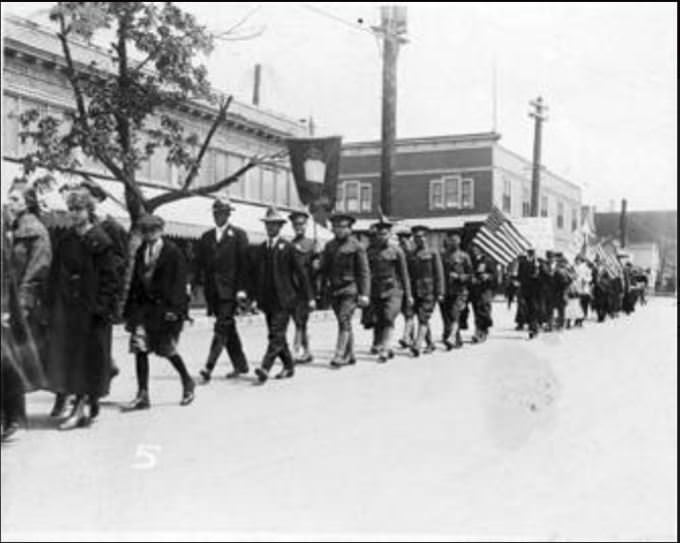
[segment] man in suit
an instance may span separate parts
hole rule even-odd
[[[150,407],[148,388],[149,374],[148,355],[154,353],[169,360],[181,378],[183,389],[180,405],[188,405],[193,401],[195,385],[177,349],[179,338],[188,310],[187,277],[187,265],[182,251],[171,241],[162,237],[164,223],[162,218],[155,215],[148,215],[141,218],[138,224],[144,240],[135,257],[132,280],[125,311],[127,329],[131,332],[130,349],[136,356],[136,370],[138,385],[137,396],[124,410],[146,409]]]
[[[330,363],[332,368],[339,368],[344,365],[350,365],[356,362],[354,351],[354,341],[352,327],[352,318],[357,306],[366,307],[369,303],[370,277],[369,267],[365,249],[351,234],[351,228],[355,220],[352,216],[336,212],[330,217],[335,238],[327,243],[322,253],[320,265],[320,274],[324,288],[328,289],[332,307],[338,323],[338,334],[335,353]]]
[[[548,279],[548,273],[545,264],[539,260],[533,248],[529,248],[525,259],[520,260],[518,274],[521,295],[525,301],[526,313],[526,320],[529,325],[529,339],[534,338],[538,334],[539,328],[539,323],[542,319],[543,309],[542,311],[543,285]]]
[[[319,254],[316,242],[306,236],[306,231],[309,215],[302,211],[294,211],[288,216],[295,234],[292,244],[297,258],[312,288],[312,294],[315,295],[313,286],[314,268],[318,268]],[[301,292],[302,296],[297,301],[293,314],[293,319],[295,327],[294,354],[296,363],[311,363],[313,359],[309,349],[308,322],[310,314],[310,300],[306,298],[305,293]]]
[[[276,359],[280,357],[284,367],[282,371],[276,375],[277,379],[289,378],[294,376],[294,361],[287,342],[286,333],[289,320],[299,299],[307,300],[309,310],[315,309],[315,300],[309,279],[292,243],[280,237],[280,232],[286,220],[274,207],[269,207],[263,220],[267,233],[267,240],[261,244],[257,251],[254,269],[257,303],[265,314],[268,331],[268,346],[260,367],[255,370],[259,382],[264,384]]]
[[[224,196],[218,196],[213,205],[213,216],[216,227],[204,233],[196,246],[195,270],[193,287],[203,286],[208,315],[216,316],[213,336],[205,366],[199,373],[205,383],[210,382],[211,374],[223,349],[227,350],[234,370],[227,374],[227,378],[235,378],[248,373],[249,369],[234,319],[239,300],[245,300],[248,274],[248,240],[245,231],[233,225],[229,221],[233,208],[228,198]]]
[[[374,242],[368,247],[367,254],[371,277],[371,306],[374,313],[375,336],[378,349],[378,362],[383,363],[394,356],[391,346],[391,338],[396,318],[400,312],[403,302],[412,307],[413,301],[410,282],[405,255],[399,246],[389,243],[391,233],[392,223],[383,218],[375,224],[377,234]]]

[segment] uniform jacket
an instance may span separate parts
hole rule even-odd
[[[342,241],[334,239],[327,243],[322,253],[320,268],[320,273],[322,280],[328,288],[331,296],[370,296],[370,274],[366,250],[354,237],[350,237],[346,240]]]
[[[234,301],[239,290],[247,290],[249,286],[248,281],[249,266],[248,253],[248,240],[245,231],[229,224],[218,244],[216,237],[216,229],[212,229],[204,233],[197,244],[195,257],[194,284],[203,286],[209,315],[215,314],[219,301]]]
[[[294,253],[296,258],[299,262],[306,275],[311,287],[313,296],[316,296],[314,281],[314,274],[313,263],[319,257],[314,240],[304,237],[296,237],[291,242],[295,252]],[[306,296],[306,293],[300,293],[301,295]]]
[[[442,263],[446,280],[446,289],[448,295],[457,293],[462,291],[466,291],[470,281],[472,272],[472,265],[470,257],[465,251],[459,249],[455,251],[446,251],[442,257]]]
[[[547,280],[548,274],[546,264],[538,258],[534,257],[535,258],[525,258],[519,261],[518,278],[521,285],[522,292],[537,292],[541,288],[543,283]]]
[[[471,258],[473,270],[471,284],[471,290],[474,294],[478,294],[482,292],[495,289],[497,285],[497,271],[494,261],[486,255],[481,255],[478,257]]]
[[[375,298],[388,298],[396,295],[411,298],[411,287],[406,258],[401,248],[390,244],[382,244],[378,242],[371,245],[367,251],[371,277],[371,296]]]
[[[256,254],[255,269],[256,299],[260,307],[267,308],[271,306],[272,300],[272,293],[268,291],[270,278],[266,276],[266,267],[267,253],[271,251],[273,278],[273,286],[279,306],[284,309],[293,309],[300,298],[308,300],[314,299],[311,283],[293,244],[282,238],[278,238],[272,249],[268,249],[268,241],[263,242],[258,248]]]
[[[443,296],[445,292],[444,272],[439,253],[428,248],[424,248],[419,250],[415,249],[408,255],[409,273],[411,281],[412,291],[414,298],[419,299]]]
[[[180,330],[188,311],[187,276],[187,263],[181,250],[170,240],[163,238],[163,246],[157,258],[150,281],[145,281],[145,269],[147,265],[144,261],[144,256],[147,250],[147,244],[143,243],[137,251],[135,258],[132,279],[125,312],[129,328],[141,324],[151,329],[167,329],[175,332]],[[173,313],[177,319],[166,319],[166,313]]]

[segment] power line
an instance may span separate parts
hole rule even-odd
[[[310,4],[305,3],[301,3],[300,6],[312,12],[316,13],[329,19],[333,20],[356,30],[366,32],[374,36],[373,30],[362,26],[347,20]]]

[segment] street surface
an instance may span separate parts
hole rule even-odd
[[[199,540],[219,531],[250,539],[332,537],[411,537],[513,540],[669,540],[677,538],[677,298],[655,298],[631,316],[600,324],[588,320],[584,328],[544,335],[531,342],[513,328],[512,315],[501,302],[494,305],[495,324],[488,343],[414,359],[404,354],[381,366],[367,352],[369,333],[358,333],[358,365],[333,371],[328,365],[335,339],[335,321],[319,313],[311,329],[316,362],[299,368],[294,379],[254,386],[251,378],[228,382],[224,377],[229,368],[224,354],[209,385],[198,388],[194,405],[180,408],[180,384],[168,362],[152,358],[151,411],[121,414],[118,407],[135,395],[134,363],[127,351],[127,337],[117,332],[114,355],[122,370],[97,422],[89,429],[60,433],[48,416],[53,396],[40,392],[28,396],[32,428],[2,448],[2,540],[21,534],[80,539],[96,533],[108,539],[161,536]],[[202,367],[211,335],[210,322],[201,317],[184,332],[180,349],[194,375]],[[266,331],[258,319],[239,326],[253,368],[266,348]]]

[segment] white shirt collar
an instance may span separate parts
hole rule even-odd
[[[221,227],[216,225],[216,234],[217,242],[221,240],[225,232],[229,227],[229,221],[222,226]]]
[[[275,246],[278,242],[280,238],[280,236],[276,236],[276,237],[267,239],[267,247],[271,248]]]

